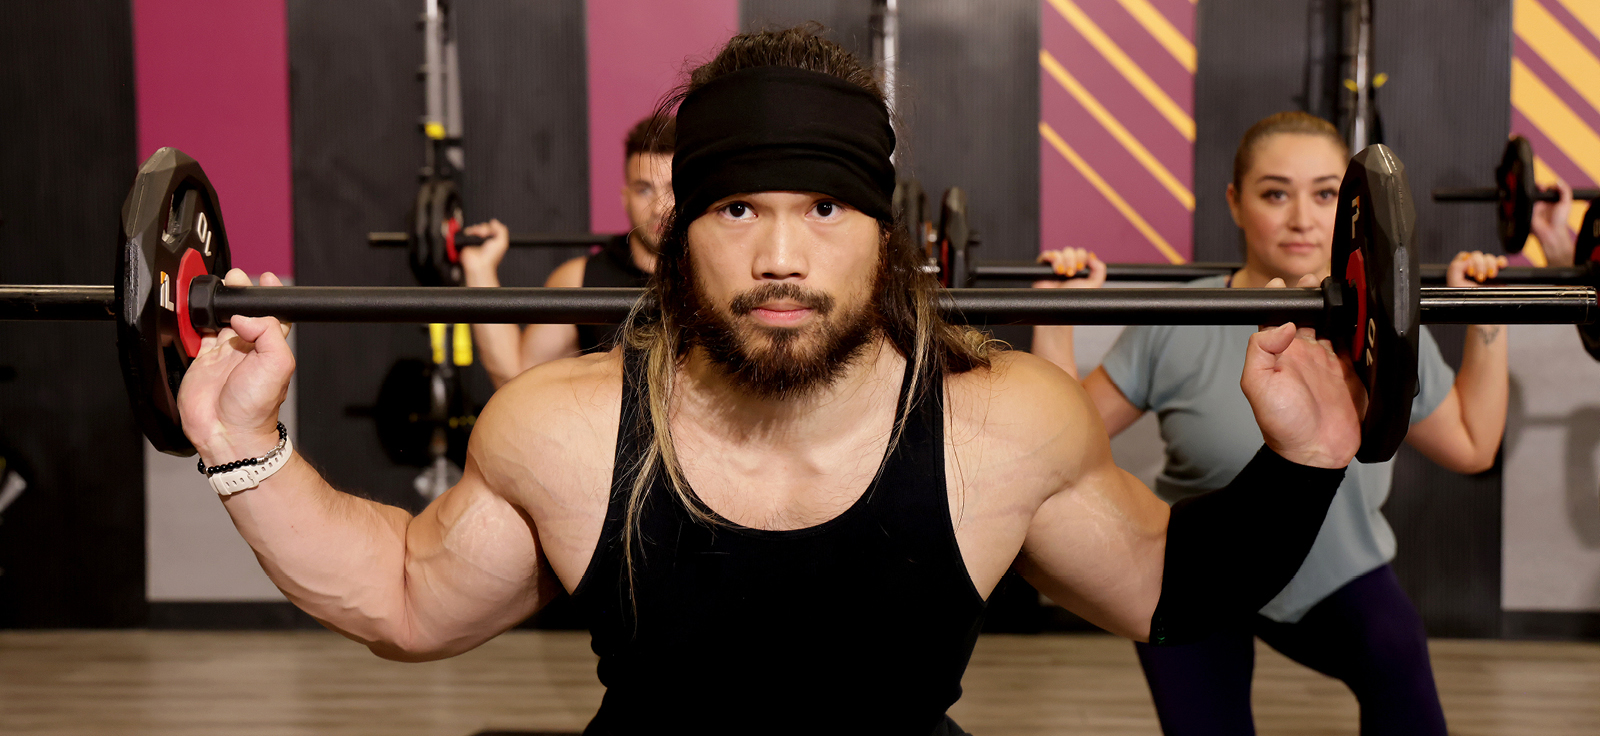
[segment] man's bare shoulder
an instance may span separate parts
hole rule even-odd
[[[1047,360],[1020,351],[1007,351],[996,354],[990,367],[950,376],[947,380],[950,441],[959,448],[963,442],[977,442],[993,459],[1030,457],[1043,461],[1077,464],[1073,461],[1106,441],[1103,425],[1086,393],[1075,379]]]
[[[473,429],[471,447],[475,459],[490,477],[515,477],[532,470],[544,485],[562,485],[581,469],[572,466],[592,466],[603,460],[608,474],[619,420],[622,384],[622,351],[614,351],[551,361],[532,368],[501,387],[480,414]]]
[[[947,380],[951,418],[956,421],[987,424],[998,427],[1034,425],[1040,422],[1082,424],[1094,416],[1093,405],[1079,383],[1053,363],[1025,352],[1005,351],[995,355],[990,366],[950,376]]]

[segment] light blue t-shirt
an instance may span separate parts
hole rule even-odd
[[[1240,385],[1248,341],[1258,328],[1247,325],[1217,326],[1131,326],[1125,329],[1103,360],[1102,366],[1133,407],[1157,413],[1167,458],[1154,492],[1168,503],[1227,485],[1262,446],[1262,435]],[[1313,606],[1352,580],[1392,560],[1396,547],[1395,536],[1379,510],[1390,492],[1393,461],[1375,464],[1351,463],[1308,556],[1289,584],[1260,613],[1280,622],[1296,622]],[[1449,394],[1455,373],[1444,361],[1428,329],[1419,334],[1419,391],[1412,404],[1412,424],[1428,417]],[[1226,275],[1193,281],[1190,287],[1219,288],[1226,286]]]

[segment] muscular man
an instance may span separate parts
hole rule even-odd
[[[682,98],[673,175],[676,202],[650,292],[611,352],[543,363],[500,389],[477,420],[462,480],[417,516],[334,490],[297,454],[255,487],[226,497],[225,506],[271,578],[294,604],[383,657],[417,662],[464,653],[526,618],[564,586],[587,619],[607,694],[587,733],[961,733],[944,713],[957,698],[988,595],[1012,565],[1052,598],[1108,630],[1137,640],[1186,641],[1252,612],[1277,593],[1303,559],[1360,439],[1348,368],[1308,330],[1269,328],[1251,338],[1241,383],[1259,418],[1266,445],[1229,486],[1170,509],[1112,461],[1104,428],[1082,390],[1057,367],[1027,354],[1004,352],[975,331],[940,320],[937,287],[891,215],[894,132],[870,68],[803,28],[738,36],[690,77]],[[179,393],[184,426],[208,466],[261,456],[280,442],[275,419],[295,363],[276,320],[240,318],[203,346]]]
[[[656,266],[662,219],[672,209],[671,170],[675,123],[671,116],[651,116],[636,123],[625,138],[625,180],[620,197],[632,228],[626,235],[618,236],[593,255],[567,260],[553,271],[544,285],[550,287],[643,287]],[[547,324],[526,326],[497,324],[473,326],[482,364],[496,389],[526,369],[552,360],[611,349],[616,333],[616,326]],[[482,246],[464,248],[461,255],[466,285],[470,287],[499,287],[498,268],[509,246],[509,230],[497,220],[465,228],[464,233],[487,238]]]

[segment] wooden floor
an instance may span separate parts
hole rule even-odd
[[[181,633],[177,632],[11,632],[0,632],[0,734],[15,735],[285,736],[294,735],[468,736],[482,730],[579,731],[598,705],[600,694],[586,633],[515,631],[455,660],[418,665],[386,663],[340,637],[322,632]],[[977,736],[1020,734],[1153,735],[1159,730],[1130,644],[1099,635],[986,636],[981,639],[964,683],[967,692],[951,714]],[[1433,659],[1452,733],[1460,735],[1600,735],[1600,644],[1444,640],[1433,642]],[[1263,647],[1259,659],[1254,702],[1261,734],[1356,734],[1356,705],[1343,685],[1299,667]]]

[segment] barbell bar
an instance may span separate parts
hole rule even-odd
[[[1494,188],[1435,188],[1431,193],[1434,201],[1453,203],[1482,202],[1498,202],[1501,196],[1501,190]],[[1551,189],[1536,190],[1530,197],[1530,201],[1541,202],[1556,202],[1560,200],[1559,191]],[[1593,200],[1600,199],[1600,188],[1574,188],[1572,196],[1574,200]]]
[[[196,161],[172,148],[158,150],[142,167],[123,208],[121,253],[113,286],[0,286],[0,319],[114,319],[118,326],[118,351],[136,420],[157,450],[184,456],[195,451],[182,432],[176,398],[185,371],[206,335],[234,315],[273,316],[297,322],[619,322],[635,308],[645,291],[621,289],[476,289],[441,287],[232,287],[221,283],[232,262],[216,192]],[[1381,144],[1353,156],[1342,183],[1334,239],[1334,275],[1317,288],[1253,289],[947,290],[940,293],[941,306],[950,320],[982,323],[1107,324],[1271,324],[1289,322],[1316,327],[1349,358],[1369,397],[1358,458],[1369,463],[1390,458],[1407,431],[1416,382],[1418,333],[1421,321],[1499,323],[1592,323],[1597,315],[1596,290],[1591,286],[1512,289],[1422,289],[1411,241],[1414,215],[1400,162]]]
[[[1181,282],[1210,277],[1232,275],[1244,266],[1238,263],[1196,262],[1181,264],[1107,263],[1107,281],[1162,282]],[[1576,266],[1543,267],[1511,266],[1499,269],[1493,281],[1498,284],[1521,285],[1600,285],[1600,275],[1592,264]],[[969,261],[970,267],[962,283],[967,284],[989,281],[1032,281],[1075,278],[1087,275],[1085,270],[1071,276],[1057,274],[1049,265],[1025,261]],[[1418,269],[1420,281],[1425,284],[1443,284],[1448,266],[1443,264],[1423,264]]]
[[[510,247],[581,248],[604,246],[617,236],[608,234],[579,233],[524,234],[515,232],[509,236]],[[369,232],[368,237],[369,245],[377,247],[410,247],[412,242],[411,234],[403,232]],[[452,239],[455,247],[481,246],[487,239],[480,236],[458,234]]]
[[[589,288],[507,287],[486,290],[460,287],[244,287],[224,285],[218,276],[202,275],[190,280],[187,302],[190,325],[198,333],[212,333],[226,326],[233,316],[274,317],[287,322],[330,323],[616,324],[625,320],[646,292],[636,288]],[[1116,289],[1070,290],[965,289],[942,291],[939,305],[947,320],[982,324],[1095,325],[1159,324],[1180,325],[1296,323],[1311,326],[1347,321],[1349,306],[1327,295],[1339,283],[1331,279],[1322,286],[1278,289]],[[1420,291],[1421,322],[1433,324],[1588,324],[1600,318],[1595,288],[1574,286],[1493,289],[1426,287]],[[0,286],[0,320],[112,321],[118,318],[114,286]]]

